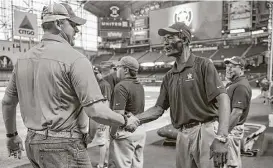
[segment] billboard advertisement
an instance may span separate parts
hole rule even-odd
[[[101,18],[99,21],[99,30],[119,30],[130,31],[130,25],[128,20],[118,19],[120,18]]]
[[[252,27],[252,2],[250,1],[231,1],[233,2],[229,2],[229,22],[228,27],[229,25],[229,30],[235,29],[250,28]]]
[[[126,38],[130,38],[130,32],[119,31],[111,30],[113,31],[108,30],[110,31],[100,31],[100,37],[105,38],[113,39]]]
[[[149,21],[150,27],[150,36],[151,44],[153,45],[162,43],[162,38],[158,34],[158,28],[168,27],[176,22],[185,22],[191,29],[193,33],[193,40],[201,40],[219,38],[221,37],[222,23],[222,1],[203,1],[199,2],[188,3],[163,9],[151,11],[149,15],[150,17]]]
[[[138,28],[143,28],[144,29],[149,27],[148,22],[148,17],[142,17],[135,19],[133,22],[133,28],[137,29]]]
[[[15,36],[19,36],[33,38],[37,38],[38,36],[37,16],[38,15],[34,14],[25,12],[21,12],[16,10],[14,10],[14,34]]]
[[[134,41],[145,40],[149,38],[148,34],[148,30],[147,29],[143,29],[143,30],[136,31],[132,31],[132,41]]]

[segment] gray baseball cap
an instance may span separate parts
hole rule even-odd
[[[122,57],[121,60],[116,64],[119,66],[124,66],[132,70],[137,71],[138,71],[139,67],[139,64],[137,60],[131,56],[124,56],[126,57]]]
[[[53,4],[49,4],[48,6],[44,6],[42,13],[42,23],[54,21],[63,19],[67,19],[73,22],[77,25],[82,25],[86,23],[86,20],[77,16],[76,16],[71,7],[71,6],[65,3],[57,3],[53,2]]]
[[[239,65],[243,67],[244,67],[246,63],[245,62],[241,57],[237,56],[232,56],[234,57],[224,59],[224,63],[227,64],[232,63],[230,64]]]

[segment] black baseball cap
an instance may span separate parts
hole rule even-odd
[[[103,72],[102,71],[101,67],[97,66],[93,68],[95,74],[99,73]]]
[[[158,31],[158,35],[161,36],[165,36],[167,34],[172,34],[181,33],[188,38],[189,41],[191,41],[191,37],[192,33],[190,29],[190,27],[189,27],[183,22],[177,22],[172,25],[168,27],[159,29]]]

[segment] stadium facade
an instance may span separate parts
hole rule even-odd
[[[123,55],[131,55],[137,59],[141,65],[140,76],[145,81],[153,82],[160,81],[165,72],[171,68],[175,59],[165,57],[161,39],[157,34],[157,29],[171,24],[178,21],[183,21],[189,25],[193,32],[193,41],[191,47],[194,54],[201,56],[210,58],[214,63],[223,79],[224,79],[224,67],[223,60],[235,55],[243,57],[247,60],[248,73],[251,79],[255,79],[266,75],[270,52],[271,47],[272,17],[270,1],[106,1],[64,1],[69,3],[79,16],[87,19],[87,24],[81,28],[79,36],[77,36],[75,48],[87,56],[93,64],[98,65],[112,64],[119,60]],[[42,33],[40,15],[43,6],[49,4],[49,0],[40,1],[36,0],[2,0],[0,3],[0,45],[1,81],[7,80],[15,62],[18,57],[41,39]],[[16,11],[25,12],[36,14],[37,30],[37,36],[31,38],[16,36],[16,31],[13,31],[15,26],[15,17]]]

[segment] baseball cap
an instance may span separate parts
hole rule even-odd
[[[86,23],[86,19],[81,18],[77,16],[76,15],[72,9],[71,6],[66,3],[59,3],[64,6],[68,12],[68,13],[70,17],[67,19],[77,24],[78,25],[82,25]]]
[[[122,66],[124,66],[132,70],[137,71],[138,71],[139,67],[139,65],[138,61],[134,58],[130,56],[124,56],[126,57],[122,57],[120,61],[119,61],[117,65]]]
[[[53,2],[53,4],[49,4],[48,6],[44,6],[42,12],[42,23],[49,22],[62,19],[68,19],[69,17],[69,16],[68,12],[64,6],[58,3]]]
[[[96,73],[101,73],[102,69],[101,71],[101,67],[98,66],[93,68],[95,74]]]
[[[241,57],[237,56],[232,56],[234,57],[224,59],[224,63],[227,64],[231,63],[235,65],[239,65],[243,67],[245,66],[245,62]]]
[[[189,39],[190,42],[191,40],[191,33],[192,35],[190,28],[183,22],[177,22],[172,25],[168,27],[159,29],[158,31],[158,35],[163,36],[167,35],[165,34],[170,34],[181,33]]]
[[[82,25],[86,23],[86,20],[77,16],[76,16],[71,7],[71,6],[65,3],[57,3],[53,2],[53,4],[49,4],[48,6],[44,6],[42,13],[42,23],[54,21],[63,19],[67,19],[73,22],[78,25]]]

